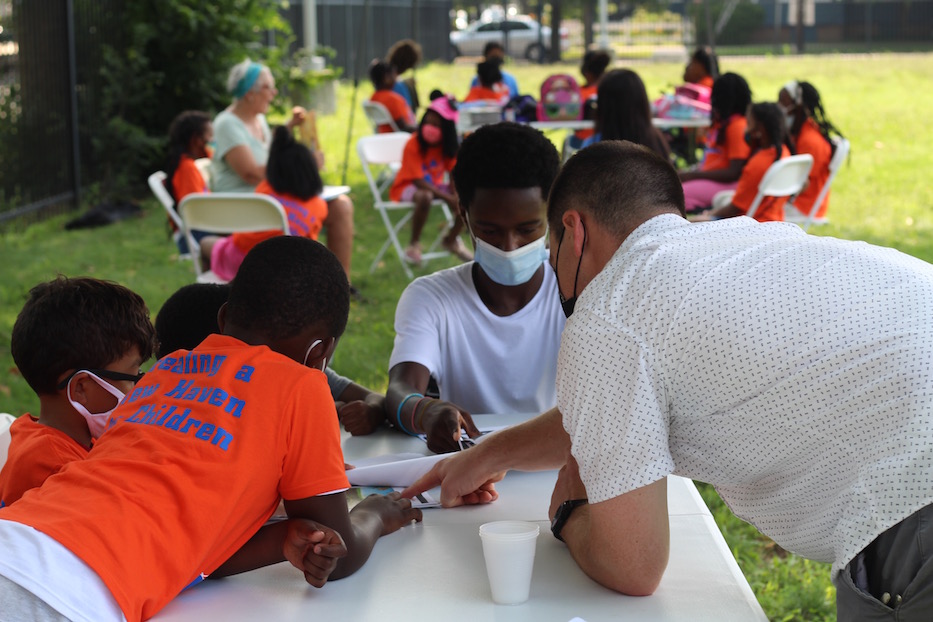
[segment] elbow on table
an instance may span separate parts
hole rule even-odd
[[[653,594],[659,585],[668,561],[665,555],[664,561],[653,568],[633,568],[622,573],[608,577],[608,581],[600,581],[605,587],[629,596],[649,596]]]

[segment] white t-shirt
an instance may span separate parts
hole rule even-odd
[[[652,218],[628,237],[601,273],[586,286],[567,325],[559,357],[558,401],[590,501],[605,501],[674,473],[711,483],[734,512],[788,549],[815,560],[833,561],[836,572],[882,532],[933,501],[933,266],[891,249],[805,234],[787,223],[758,223],[746,217],[693,225],[675,215]]]
[[[265,115],[259,115],[264,140],[257,139],[249,130],[242,120],[229,110],[225,110],[218,114],[213,123],[215,148],[211,164],[211,188],[213,192],[254,192],[256,184],[250,184],[242,179],[228,164],[225,157],[230,150],[243,144],[249,148],[257,165],[266,165],[271,140],[271,134]]]
[[[473,414],[538,413],[553,407],[556,401],[555,380],[557,354],[565,318],[561,309],[553,270],[545,266],[542,286],[529,303],[519,311],[507,317],[501,317],[490,312],[477,293],[472,277],[473,261],[416,279],[404,291],[397,306],[395,320],[396,338],[389,365],[390,369],[399,363],[412,362],[424,365],[437,380],[441,399],[451,402]]]

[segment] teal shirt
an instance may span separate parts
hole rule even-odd
[[[257,164],[264,166],[267,160],[271,133],[264,115],[259,115],[263,133],[263,140],[261,141],[254,137],[240,118],[228,110],[224,110],[213,120],[214,138],[216,145],[211,164],[211,191],[216,192],[254,192],[255,185],[247,183],[226,163],[225,156],[234,147],[245,145],[250,149]]]

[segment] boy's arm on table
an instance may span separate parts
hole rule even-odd
[[[347,431],[354,435],[365,435],[371,433],[380,427],[387,417],[385,409],[385,396],[374,392],[355,383],[351,382],[338,397],[337,414],[340,421]]]
[[[389,384],[386,395],[386,417],[396,427],[411,434],[426,433],[429,450],[438,453],[458,451],[461,428],[472,438],[478,438],[480,433],[468,412],[451,403],[432,398],[421,398],[428,385],[430,373],[426,367],[418,363],[404,362],[393,366],[389,373]]]
[[[358,570],[368,558],[376,542],[380,536],[389,534],[414,521],[420,522],[422,518],[421,510],[412,508],[409,500],[394,492],[387,495],[370,495],[348,512],[345,492],[284,502],[289,517],[312,517],[330,526],[341,536],[346,546],[346,554],[336,559],[336,566],[330,574],[331,579],[343,578]],[[327,551],[318,554],[316,546],[307,550],[315,555],[326,555]]]
[[[286,561],[303,572],[308,583],[321,588],[327,580],[345,577],[359,569],[368,558],[377,539],[413,521],[421,521],[421,510],[411,508],[411,500],[401,498],[397,492],[386,496],[372,495],[361,502],[348,514],[345,493],[340,493],[284,502],[289,519],[265,525],[242,547],[212,574],[211,578],[223,577]]]
[[[307,583],[321,588],[337,565],[337,559],[346,555],[347,550],[339,533],[312,520],[295,518],[265,525],[229,559],[211,574],[209,578],[218,578],[248,571],[287,560],[304,572]]]
[[[415,483],[402,492],[403,496],[409,497],[434,487],[441,486],[441,503],[446,507],[490,502],[499,497],[493,484],[501,479],[509,469],[532,471],[559,468],[568,461],[571,441],[563,428],[560,411],[554,408],[533,419],[492,434],[470,449],[459,453],[438,463]]]

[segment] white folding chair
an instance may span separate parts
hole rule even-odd
[[[13,415],[6,413],[0,413],[0,469],[6,461],[8,454],[8,450],[11,440],[10,427],[15,419]]]
[[[807,154],[784,157],[773,163],[768,169],[759,184],[758,192],[747,212],[746,216],[753,217],[762,201],[766,197],[788,197],[799,193],[807,182],[810,169],[813,163],[813,157]]]
[[[166,173],[162,171],[157,171],[148,177],[148,185],[160,204],[167,214],[172,223],[176,226],[176,230],[172,233],[173,241],[180,246],[179,242],[183,237],[183,223],[174,206],[174,201],[165,186],[165,181],[167,177]],[[192,257],[190,250],[189,253],[181,254],[179,258],[188,259]]]
[[[850,141],[844,138],[839,137],[834,140],[835,150],[829,164],[829,175],[826,181],[815,200],[808,214],[803,214],[790,200],[785,206],[785,220],[799,224],[806,232],[812,224],[828,224],[828,217],[817,218],[816,215],[827,196],[831,185],[836,175],[847,158],[850,150]]]
[[[370,273],[374,272],[390,245],[394,247],[405,274],[411,279],[413,275],[398,237],[399,231],[408,224],[413,215],[414,203],[390,201],[384,198],[385,184],[381,186],[378,180],[379,169],[385,170],[400,164],[404,148],[411,135],[405,132],[396,132],[363,137],[357,143],[357,151],[374,200],[374,206],[379,212],[388,233],[388,237],[371,264]],[[422,261],[448,256],[449,252],[436,250],[442,238],[453,225],[455,221],[446,203],[435,199],[431,206],[440,206],[447,223],[440,235],[436,238],[426,253],[422,253]],[[405,214],[398,222],[393,223],[388,212],[394,211],[405,210]]]
[[[289,234],[287,214],[279,201],[269,195],[249,193],[193,193],[184,197],[179,205],[178,212],[181,218],[184,233],[190,249],[198,249],[199,245],[192,235],[191,231],[199,231],[221,235],[243,232],[282,230],[285,235]],[[193,261],[197,282],[220,283],[225,281],[209,270],[203,271],[198,258]]]
[[[379,133],[379,127],[383,125],[389,125],[393,132],[400,132],[399,127],[385,106],[379,102],[369,101],[364,101],[362,104],[364,111],[372,126],[374,133]]]

